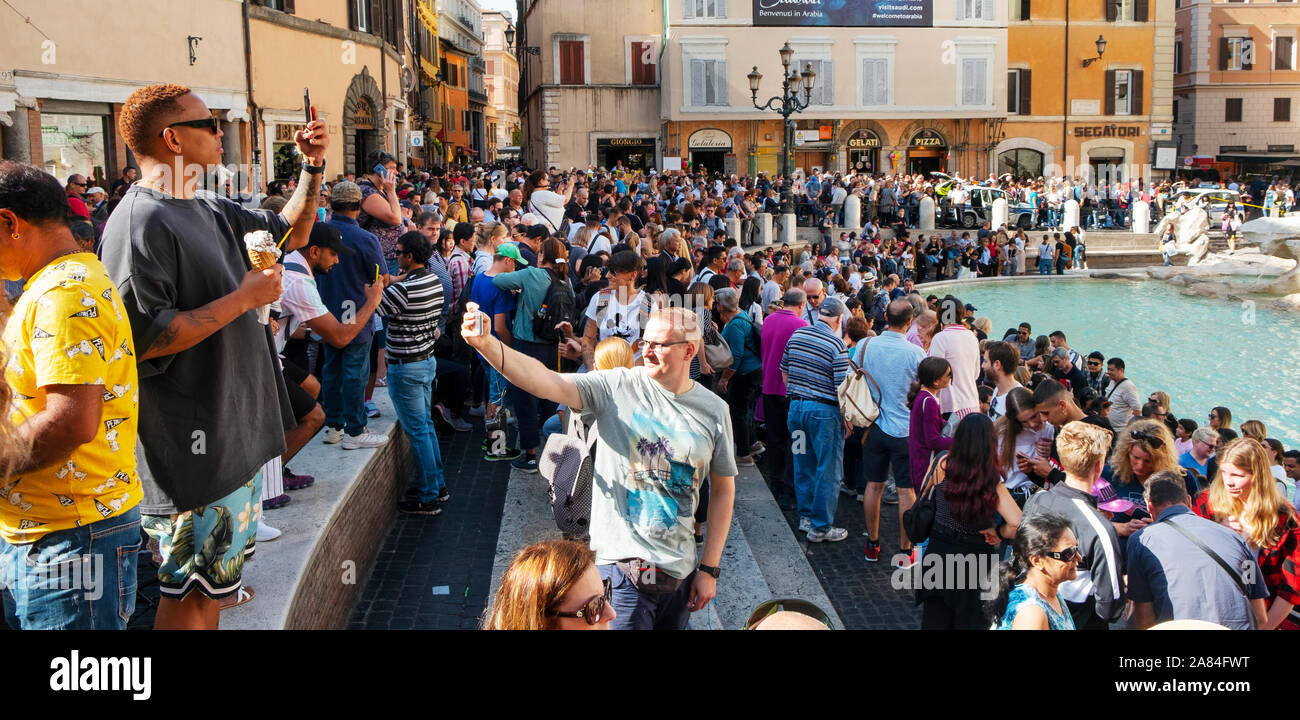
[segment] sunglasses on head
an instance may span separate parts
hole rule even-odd
[[[583,607],[575,612],[554,612],[549,614],[553,617],[576,618],[584,619],[588,625],[593,626],[599,623],[603,615],[606,604],[612,600],[612,586],[610,578],[605,578],[602,583],[603,587],[603,593],[589,599]]]
[[[746,630],[752,630],[764,620],[779,612],[794,612],[811,618],[831,629],[835,629],[828,615],[813,603],[798,599],[778,599],[765,602],[757,607],[743,627]]]
[[[213,116],[207,118],[185,121],[180,121],[169,124],[163,129],[179,127],[186,127],[202,129],[207,129],[211,134],[215,135],[219,130],[219,120]],[[164,133],[160,130],[159,136]]]
[[[1135,440],[1139,440],[1147,442],[1156,448],[1162,447],[1164,443],[1162,438],[1157,435],[1140,430],[1131,430],[1130,437]]]

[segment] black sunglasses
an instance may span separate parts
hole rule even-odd
[[[1069,563],[1076,559],[1082,559],[1082,555],[1078,546],[1073,546],[1060,551],[1052,551],[1044,553],[1044,556],[1053,558],[1062,562]]]
[[[166,128],[185,127],[203,129],[207,129],[211,134],[215,135],[219,130],[219,120],[213,116],[208,118],[185,121],[180,121],[167,125],[164,131],[160,131],[159,135],[162,136]]]
[[[603,587],[603,593],[588,600],[584,607],[575,612],[555,612],[550,614],[554,617],[577,618],[584,619],[588,625],[594,626],[599,623],[604,611],[606,604],[612,601],[612,586],[610,578],[605,578],[602,583]]]
[[[1141,440],[1150,443],[1153,447],[1158,448],[1162,447],[1164,443],[1162,438],[1154,434],[1139,430],[1131,430],[1130,437],[1135,440]]]

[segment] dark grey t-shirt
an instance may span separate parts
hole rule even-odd
[[[140,402],[139,436],[144,462],[139,469],[145,493],[141,513],[162,514],[193,509],[222,498],[253,477],[262,465],[285,450],[284,433],[296,425],[268,326],[258,323],[255,311],[249,311],[190,349],[172,355],[139,362]],[[132,328],[137,351],[141,357],[179,312],[195,310],[236,290],[250,266],[242,238],[246,232],[263,229],[280,238],[290,227],[282,217],[268,211],[250,211],[229,200],[207,193],[187,201],[137,186],[132,185],[104,228],[101,259],[119,288]]]
[[[1230,629],[1253,630],[1257,625],[1250,599],[1267,599],[1269,594],[1255,554],[1241,537],[1230,529],[1197,515],[1186,506],[1173,506],[1162,511],[1160,521],[1141,529],[1129,538],[1127,556],[1129,598],[1134,602],[1152,602],[1157,621],[1196,619],[1220,624]],[[1168,525],[1175,518],[1177,523],[1211,549],[1237,571],[1250,595],[1248,599],[1223,567],[1183,535]]]

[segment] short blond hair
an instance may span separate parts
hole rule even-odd
[[[1073,421],[1064,426],[1057,437],[1056,444],[1061,465],[1068,475],[1091,479],[1091,474],[1106,457],[1110,450],[1112,433],[1100,427],[1081,421]]]
[[[682,332],[682,340],[698,342],[702,339],[703,330],[699,318],[694,309],[678,307],[671,307],[667,308],[659,308],[651,312],[649,316],[649,321],[658,320],[669,324],[671,332]]]
[[[610,337],[599,342],[594,351],[594,360],[597,370],[605,370],[620,367],[629,368],[633,367],[635,358],[633,347],[625,339],[617,337]]]

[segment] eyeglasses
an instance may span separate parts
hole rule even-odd
[[[814,295],[809,294],[811,295],[807,295],[807,299],[810,300],[820,300],[822,296],[820,294]]]
[[[612,586],[610,578],[605,578],[602,583],[603,587],[603,593],[593,597],[587,601],[584,607],[575,612],[556,612],[549,614],[554,617],[575,618],[584,619],[588,625],[594,626],[599,623],[603,614],[606,604],[612,601]]]
[[[1131,430],[1130,437],[1135,440],[1139,440],[1147,442],[1155,448],[1159,448],[1163,446],[1164,442],[1160,436],[1140,430]]]
[[[1082,559],[1082,555],[1078,546],[1073,546],[1060,551],[1052,551],[1044,553],[1044,556],[1049,557],[1067,563],[1072,562],[1077,559]]]
[[[769,617],[780,612],[794,612],[811,618],[831,629],[835,629],[828,615],[821,608],[810,602],[798,599],[778,599],[764,602],[755,609],[743,627],[746,630],[751,630]]]
[[[648,341],[644,341],[645,348],[658,352],[662,351],[664,348],[691,343],[694,341],[686,340],[682,340],[680,341],[666,342]]]
[[[219,120],[213,116],[207,118],[185,121],[180,121],[167,125],[164,131],[160,131],[159,135],[162,136],[166,128],[185,127],[203,129],[207,129],[211,134],[216,135],[219,130]]]
[[[1205,446],[1208,450],[1212,451],[1216,451],[1218,447],[1218,443],[1212,444],[1202,440],[1195,441],[1198,442]]]

